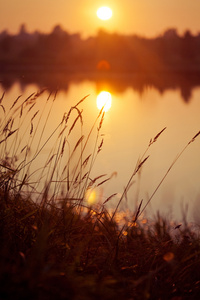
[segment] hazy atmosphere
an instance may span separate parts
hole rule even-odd
[[[7,30],[12,33],[17,33],[21,24],[26,23],[28,30],[32,32],[36,30],[43,32],[50,32],[55,25],[60,24],[63,28],[71,33],[79,32],[85,37],[96,34],[99,28],[102,27],[106,29],[110,32],[116,32],[124,34],[136,34],[148,37],[155,37],[164,31],[169,28],[177,28],[179,34],[183,34],[188,28],[194,34],[199,33],[199,20],[200,2],[197,0],[163,0],[162,2],[158,0],[126,0],[122,1],[110,0],[105,1],[81,0],[76,0],[72,1],[62,0],[55,1],[55,0],[0,0],[0,30]],[[105,5],[110,6],[113,11],[113,17],[105,23],[96,18],[96,11],[99,7]]]
[[[0,299],[65,300],[85,300],[102,299],[109,300],[200,299],[200,72],[200,0],[194,0],[114,0],[73,0],[0,0],[0,244]]]

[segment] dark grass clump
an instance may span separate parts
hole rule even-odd
[[[36,204],[29,199],[23,199],[19,197],[5,197],[1,190],[0,215],[0,299],[115,299],[170,299],[198,299],[200,294],[200,240],[196,233],[187,225],[172,225],[158,215],[154,222],[149,222],[145,220],[127,223],[121,230],[115,220],[110,218],[105,209],[98,213],[89,208],[84,215],[78,211],[76,206],[67,204],[60,208],[50,206],[45,208]]]

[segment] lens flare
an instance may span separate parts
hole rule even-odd
[[[110,93],[106,91],[102,91],[97,97],[97,107],[100,111],[103,107],[103,111],[107,112],[111,107],[112,103],[112,97]]]

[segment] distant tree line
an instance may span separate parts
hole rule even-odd
[[[51,33],[47,34],[37,32],[31,33],[27,33],[25,25],[22,25],[18,34],[12,35],[5,31],[0,34],[0,64],[1,70],[21,69],[42,70],[87,71],[127,72],[140,71],[200,71],[200,33],[194,37],[188,30],[182,37],[178,35],[176,29],[170,29],[166,31],[161,35],[155,38],[146,38],[135,35],[128,36],[115,33],[109,33],[101,29],[96,36],[85,39],[81,38],[80,34],[70,34],[62,29],[59,25],[55,27]]]

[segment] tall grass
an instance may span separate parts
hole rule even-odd
[[[83,98],[67,112],[64,112],[62,120],[56,125],[54,130],[48,135],[44,132],[48,127],[48,120],[52,112],[56,96],[49,96],[42,110],[36,109],[31,116],[31,112],[36,108],[36,103],[42,92],[30,95],[27,99],[23,100],[21,96],[16,99],[7,113],[2,103],[3,116],[1,124],[1,139],[0,143],[1,149],[1,169],[6,178],[7,176],[12,177],[12,185],[8,187],[8,191],[19,192],[30,190],[32,195],[38,193],[38,186],[41,192],[41,183],[44,183],[43,189],[38,198],[44,203],[58,200],[61,193],[62,199],[83,201],[87,188],[92,186],[97,179],[91,179],[90,175],[95,159],[101,149],[103,141],[99,141],[99,133],[103,122],[104,112],[101,110],[87,136],[83,135],[83,122],[82,111],[78,108],[87,97]],[[95,145],[92,153],[87,154],[86,152],[91,135],[97,127],[97,135]],[[39,165],[37,160],[42,153],[47,147],[50,147],[49,153],[45,156],[45,160],[39,169],[33,169],[34,166]],[[80,126],[80,137],[76,136],[76,140],[74,145],[70,145],[68,141],[74,130],[74,128]],[[36,178],[36,181],[32,182],[31,178]],[[44,114],[47,116],[44,122]],[[77,113],[75,118],[73,112]],[[35,149],[33,150],[33,143]],[[72,114],[74,119],[72,120]]]
[[[106,205],[116,194],[112,195],[99,205],[91,205],[90,196],[94,189],[112,178],[101,174],[92,177],[92,170],[103,145],[101,134],[104,118],[103,108],[98,114],[89,132],[85,136],[84,129],[84,115],[80,105],[87,100],[86,96],[64,114],[52,132],[48,133],[49,119],[56,101],[56,95],[50,94],[42,108],[38,109],[37,104],[43,91],[23,99],[23,96],[17,97],[8,110],[4,104],[4,94],[0,100],[1,115],[0,132],[0,241],[0,299],[115,299],[185,299],[198,299],[200,295],[200,243],[197,229],[191,228],[184,217],[183,225],[162,217],[158,214],[154,220],[141,219],[141,214],[149,203],[177,160],[191,143],[199,136],[200,131],[190,140],[173,162],[145,205],[142,200],[128,219],[118,208],[125,197],[133,179],[145,164],[148,158],[148,151],[152,144],[156,142],[165,129],[161,130],[149,143],[143,155],[138,162],[113,212],[108,211]],[[49,153],[45,153],[42,165],[38,160],[50,143]],[[95,136],[92,150],[90,140]],[[70,140],[74,133],[75,138]]]

